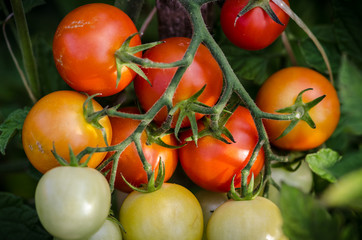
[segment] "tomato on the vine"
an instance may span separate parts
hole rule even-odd
[[[143,184],[147,183],[147,175],[143,167],[143,165],[137,151],[134,143],[131,143],[121,154],[119,158],[115,183],[115,188],[124,192],[130,192],[133,190],[123,181],[121,174],[123,175],[128,182],[137,187]],[[167,181],[172,175],[176,168],[178,161],[177,150],[161,146],[155,143],[148,145],[147,142],[147,135],[145,131],[142,134],[141,139],[142,149],[146,159],[151,165],[153,170],[155,170],[155,177],[157,176],[158,168],[160,160],[164,162],[165,170],[165,181]],[[120,143],[133,133],[141,121],[128,118],[111,117],[110,119],[112,127],[112,141],[111,145],[115,145]],[[161,138],[166,144],[176,146],[177,142],[173,135],[166,135]],[[137,108],[134,107],[120,108],[118,111],[138,114],[139,112]],[[113,165],[112,160],[104,169],[105,172],[111,169]],[[109,153],[106,158],[110,157],[114,153]],[[109,180],[110,175],[110,171],[106,176]]]
[[[277,113],[276,110],[282,109],[293,105],[299,93],[306,89],[311,88],[313,89],[303,93],[302,99],[305,104],[323,95],[327,96],[309,111],[310,116],[316,125],[315,129],[311,128],[306,122],[302,121],[298,122],[296,126],[286,135],[277,139],[287,127],[291,121],[284,121],[265,119],[264,124],[270,139],[271,143],[280,148],[290,150],[307,150],[315,148],[324,143],[332,134],[337,126],[340,116],[340,105],[337,93],[332,84],[321,74],[311,69],[303,67],[288,67],[275,73],[267,79],[261,87],[256,97],[256,103],[262,111],[270,113]]]
[[[213,191],[228,192],[233,178],[235,174],[235,186],[240,188],[241,176],[241,171],[247,164],[258,140],[258,133],[254,122],[249,110],[243,107],[239,106],[229,119],[225,126],[231,133],[236,143],[227,144],[211,136],[206,136],[199,139],[196,146],[194,142],[190,142],[185,146],[179,149],[179,154],[180,162],[187,176],[195,183],[205,189]],[[249,180],[253,173],[255,178],[264,166],[264,151],[262,147],[252,167],[249,176]],[[191,135],[191,131],[180,133],[180,138],[183,139]],[[199,121],[199,130],[203,129],[203,125]]]
[[[286,238],[282,230],[282,217],[279,208],[274,203],[267,199],[262,197],[256,197],[255,199],[251,200],[238,201],[230,200],[224,203],[219,207],[216,210],[212,215],[207,226],[207,239],[210,240],[233,239],[270,239],[281,240]]]
[[[164,183],[160,189],[149,193],[142,193],[135,191],[129,194],[120,209],[120,221],[125,231],[123,235],[124,239],[133,240],[181,240],[193,240],[202,238],[203,230],[203,214],[199,203],[195,196],[186,188],[178,184]]]
[[[97,232],[104,223],[109,213],[111,201],[111,195],[108,182],[100,172],[94,169],[85,167],[80,167],[60,166],[52,169],[43,175],[38,183],[35,194],[35,204],[37,213],[42,224],[49,233],[55,237],[61,239],[84,239]]]
[[[248,4],[249,0],[226,0],[222,7],[221,11],[220,20],[222,29],[228,39],[234,44],[242,49],[251,50],[259,50],[267,47],[275,41],[285,29],[289,20],[289,16],[272,1],[268,1],[272,10],[273,10],[275,14],[284,25],[279,24],[272,20],[272,18],[260,7],[256,7],[250,10],[240,17],[235,21],[240,11]],[[285,3],[289,5],[289,0],[284,0]]]
[[[205,46],[201,44],[198,49],[192,63],[188,68],[181,79],[173,97],[173,105],[181,101],[189,98],[200,90],[206,85],[203,93],[199,96],[198,101],[209,106],[213,106],[217,101],[221,93],[223,85],[223,74],[218,64],[210,52]],[[134,81],[134,85],[137,97],[143,109],[148,111],[163,94],[174,76],[177,68],[162,69],[156,68],[145,68],[143,71],[150,81],[151,85],[144,79],[140,76],[137,76]],[[182,59],[192,39],[180,37],[174,37],[163,40],[165,42],[147,50],[142,57],[156,62],[171,63]],[[165,107],[153,118],[158,124],[162,123],[166,118],[168,113]],[[182,127],[189,126],[190,122],[186,119],[182,122]],[[176,113],[173,120],[172,126],[174,128],[178,114]],[[200,114],[196,114],[196,119],[199,119],[203,116]]]
[[[42,173],[44,173],[52,168],[60,165],[51,151],[54,145],[56,151],[60,156],[69,161],[69,146],[76,155],[87,147],[105,147],[106,145],[101,129],[97,128],[87,121],[83,112],[83,105],[87,98],[85,95],[74,91],[57,91],[49,94],[40,99],[30,110],[25,120],[22,131],[22,141],[23,147],[28,159],[35,168]],[[112,135],[112,129],[109,117],[105,116],[98,121],[103,127],[106,133],[107,141],[110,142]],[[92,155],[87,165],[93,168],[97,167],[107,154],[100,152]],[[104,108],[92,98],[92,103],[94,111],[99,111]],[[88,154],[81,159],[82,163],[88,158]]]
[[[99,230],[95,233],[89,238],[86,240],[122,240],[122,235],[121,230],[118,224],[113,221],[106,219],[106,220]]]
[[[121,78],[117,87],[117,69],[115,55],[115,51],[119,49],[124,41],[132,34],[137,33],[137,29],[131,19],[122,11],[116,7],[111,5],[100,3],[91,3],[79,7],[67,14],[59,24],[54,36],[53,45],[53,53],[56,66],[61,76],[69,86],[78,91],[85,92],[91,95],[99,93],[103,96],[107,96],[115,94],[121,91],[132,81],[136,74],[130,69],[124,66],[121,71]],[[141,45],[140,37],[137,35],[130,41],[130,46]],[[136,56],[141,56],[141,53],[137,53]]]

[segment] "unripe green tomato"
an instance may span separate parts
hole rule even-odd
[[[303,192],[308,194],[311,190],[313,185],[313,175],[311,170],[306,162],[302,161],[301,165],[299,167],[296,171],[289,171],[283,168],[271,168],[271,177],[280,187],[283,182],[284,183],[297,188]],[[269,186],[268,198],[278,205],[279,203],[280,193],[271,183]]]
[[[35,194],[35,205],[40,221],[44,227],[50,234],[59,239],[75,240],[82,239],[89,237],[97,231],[104,223],[109,213],[111,200],[111,195],[109,185],[105,177],[98,171],[92,168],[81,167],[60,166],[50,170],[42,176],[37,186]]]
[[[267,199],[262,197],[257,197],[253,200],[249,200],[239,201],[229,200],[216,209],[216,210],[212,215],[207,226],[207,240],[266,240],[270,239],[277,240],[286,239],[282,231],[282,217],[279,208],[274,203]]]

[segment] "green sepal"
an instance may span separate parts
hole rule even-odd
[[[307,88],[299,93],[296,99],[294,104],[291,106],[276,110],[276,112],[281,113],[295,113],[295,119],[291,121],[287,128],[283,131],[281,135],[276,138],[276,140],[277,140],[283,137],[289,133],[297,124],[300,120],[301,120],[305,122],[312,128],[316,128],[316,126],[309,114],[309,110],[315,106],[320,102],[327,96],[323,95],[309,102],[305,103],[303,103],[302,98],[303,93],[307,91],[314,90],[311,88]]]
[[[273,21],[283,26],[285,25],[279,20],[279,19],[272,9],[270,5],[270,1],[268,0],[249,0],[248,4],[239,12],[234,22],[234,26],[235,26],[238,19],[246,13],[255,8],[258,7],[262,8],[268,15]]]
[[[132,190],[143,193],[148,193],[156,191],[160,189],[161,188],[165,178],[165,167],[164,163],[160,157],[159,162],[159,170],[156,179],[156,181],[154,177],[155,171],[153,171],[151,175],[147,184],[144,184],[139,187],[134,186],[126,180],[122,173],[121,172],[121,176],[123,180]]]
[[[55,148],[55,144],[53,141],[53,149],[51,151],[53,155],[61,166],[68,166],[69,164],[69,162],[67,161],[57,153]]]
[[[106,114],[107,110],[107,108],[103,108],[101,111],[95,112],[93,106],[92,99],[100,94],[95,94],[91,96],[88,96],[87,94],[87,98],[83,104],[83,114],[87,122],[93,126],[101,131],[106,146],[108,146],[107,135],[105,129],[99,122],[99,120],[103,118]]]

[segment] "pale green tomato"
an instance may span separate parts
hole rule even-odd
[[[99,229],[104,223],[109,213],[111,200],[111,195],[109,185],[105,177],[98,171],[91,168],[79,167],[61,166],[50,170],[42,176],[37,186],[35,194],[35,205],[40,221],[44,227],[50,234],[59,239],[65,239],[69,240],[76,239],[81,239],[89,237]]]
[[[222,204],[228,200],[227,194],[222,192],[214,192],[202,189],[200,189],[195,192],[196,197],[199,201],[203,212],[204,226],[204,230],[203,239],[206,239],[206,227],[209,220],[212,215],[213,212]]]
[[[164,183],[160,190],[149,193],[141,193],[135,191],[129,194],[121,206],[120,215],[120,221],[125,231],[122,237],[126,240],[201,240],[203,231],[203,218],[201,206],[195,196],[186,188],[178,184]]]
[[[283,168],[271,168],[271,177],[280,187],[282,183],[284,183],[299,189],[305,193],[309,193],[311,191],[313,184],[313,175],[311,170],[306,162],[302,161],[301,165],[299,167],[296,171],[289,171]],[[279,203],[280,193],[271,183],[269,187],[268,198],[278,205]],[[294,167],[296,166],[291,166]]]
[[[282,231],[282,217],[279,208],[274,203],[267,199],[262,197],[257,197],[253,200],[238,201],[230,200],[224,203],[219,207],[216,210],[212,215],[207,226],[207,239],[210,240],[277,240],[286,239]]]
[[[86,240],[122,240],[122,234],[120,228],[116,223],[112,221],[107,219],[100,229],[88,239]]]

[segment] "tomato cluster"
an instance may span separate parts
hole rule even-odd
[[[127,15],[114,6],[96,3],[82,6],[69,13],[60,23],[54,37],[53,50],[55,63],[60,75],[73,90],[53,92],[40,99],[29,112],[22,130],[23,147],[30,162],[39,171],[44,174],[37,187],[35,201],[40,221],[48,232],[58,239],[141,239],[201,239],[206,236],[210,239],[263,239],[267,236],[273,239],[283,239],[282,220],[278,207],[267,198],[253,196],[255,200],[235,201],[228,198],[226,193],[247,186],[265,172],[266,154],[263,147],[253,156],[255,148],[260,142],[260,132],[265,128],[271,143],[276,147],[288,150],[310,150],[323,144],[333,132],[339,120],[339,104],[337,95],[332,85],[320,74],[310,69],[299,67],[286,68],[272,75],[261,87],[255,101],[262,112],[273,113],[280,109],[292,106],[301,92],[313,88],[302,95],[303,104],[323,95],[327,96],[316,107],[307,110],[317,126],[313,130],[302,120],[285,136],[278,138],[290,122],[277,120],[263,119],[264,126],[256,126],[255,117],[246,106],[238,106],[231,113],[225,124],[217,127],[228,130],[216,138],[211,133],[196,140],[191,118],[182,119],[180,134],[175,135],[174,129],[180,116],[180,108],[170,116],[171,107],[165,104],[149,119],[142,119],[165,94],[179,68],[140,67],[144,74],[136,74],[129,66],[123,65],[115,53],[126,43],[132,48],[141,44],[135,25]],[[236,17],[247,1],[226,0],[221,13],[221,24],[227,37],[238,46],[250,50],[257,50],[269,46],[284,30],[289,17],[272,3],[271,6],[285,26],[275,23],[260,9],[254,9],[242,16],[235,22]],[[224,87],[225,77],[221,68],[208,48],[200,43],[192,60],[180,79],[171,99],[173,107],[199,93],[197,104],[208,110],[218,103]],[[182,37],[171,37],[145,51],[133,53],[139,59],[155,63],[173,63],[183,59],[193,39]],[[103,107],[93,98],[97,96],[105,97],[115,95],[127,87],[131,82],[134,86],[135,97],[140,106],[114,107],[113,112]],[[110,213],[111,187],[128,194],[119,211],[119,220],[123,231],[107,217]],[[198,190],[195,194],[181,184],[167,183],[175,173],[177,164]],[[205,130],[218,131],[208,125],[212,120],[210,115],[192,111],[198,132]],[[250,168],[246,186],[241,171],[246,167]],[[268,27],[268,38],[263,35],[267,31],[259,26]],[[160,131],[168,121],[169,129]],[[245,229],[239,228],[244,225],[252,226]],[[266,226],[260,231],[259,225]],[[249,164],[252,155],[254,162]],[[121,145],[128,140],[127,146]]]

